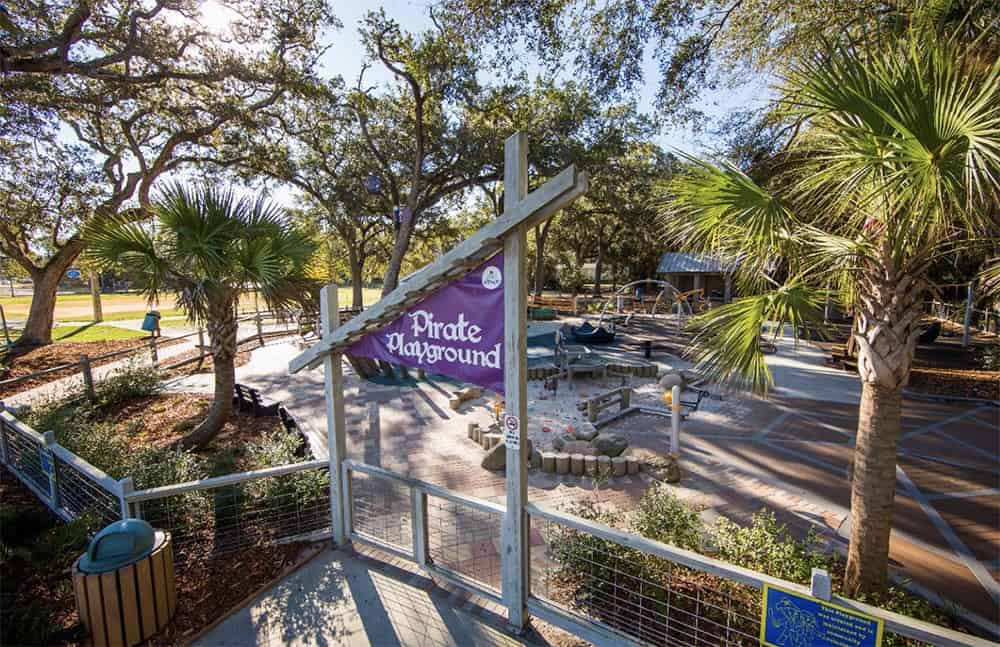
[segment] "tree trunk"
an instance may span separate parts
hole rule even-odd
[[[853,456],[851,510],[851,535],[844,584],[845,592],[851,596],[883,590],[886,584],[896,478],[896,455],[901,426],[902,390],[908,379],[918,336],[921,311],[917,298],[923,287],[911,277],[882,269],[877,274],[859,282],[859,302],[854,337],[858,347],[858,371],[862,381],[862,390],[855,452]]]
[[[14,344],[19,347],[46,345],[52,343],[52,329],[59,281],[82,250],[82,243],[77,239],[72,239],[42,268],[33,267],[27,268],[33,281],[33,293],[28,318],[20,336]]]
[[[601,296],[601,278],[603,267],[603,263],[604,247],[603,243],[599,240],[594,272],[594,283],[592,291],[592,296],[597,297]]]
[[[896,450],[901,427],[901,386],[895,389],[865,382],[862,387],[856,447],[854,451],[851,505],[851,535],[845,581],[846,592],[851,595],[882,590],[886,583],[896,477]]]
[[[397,287],[403,259],[409,248],[413,227],[416,216],[411,209],[409,218],[401,224],[400,228],[396,236],[391,256],[385,273],[382,292],[382,296],[389,294]]]
[[[237,338],[238,326],[234,312],[233,301],[211,305],[207,324],[214,367],[214,393],[212,405],[205,419],[193,430],[179,441],[179,445],[184,449],[204,446],[212,440],[222,429],[231,416],[235,379],[235,369],[234,360],[237,349]]]
[[[360,310],[363,306],[363,263],[356,249],[349,248],[349,264],[352,287],[352,308]]]
[[[541,226],[536,226],[534,230],[535,236],[535,262],[534,285],[534,296],[541,296],[544,290],[545,274],[545,262],[544,249],[550,224],[552,220],[551,218]]]
[[[95,273],[90,276],[89,282],[92,299],[93,315],[93,321],[98,323],[103,321],[103,316],[101,296],[100,278],[99,274]]]

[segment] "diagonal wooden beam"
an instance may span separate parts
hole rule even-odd
[[[532,226],[549,218],[586,192],[588,182],[585,174],[577,173],[574,166],[570,166],[531,193],[523,200],[432,263],[412,274],[399,284],[395,290],[381,299],[376,305],[354,317],[291,360],[289,366],[290,374],[317,366],[326,355],[352,343],[368,330],[390,321],[410,296],[427,291],[437,279],[469,257],[486,256],[485,251],[500,251],[505,235],[520,225]]]

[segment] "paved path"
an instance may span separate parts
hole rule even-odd
[[[194,644],[203,647],[245,647],[251,645],[332,645],[348,647],[388,647],[411,646],[441,647],[544,645],[551,644],[535,631],[520,639],[505,633],[503,610],[497,605],[435,583],[401,562],[378,560],[363,554],[326,550],[218,625]]]

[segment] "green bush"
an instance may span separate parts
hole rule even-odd
[[[696,550],[700,548],[700,534],[702,523],[697,512],[684,504],[664,486],[658,486],[647,491],[631,519],[631,530],[646,537],[687,549]]]
[[[102,408],[106,408],[123,403],[131,399],[155,395],[161,392],[163,388],[162,377],[157,369],[140,364],[137,360],[133,359],[127,364],[117,369],[99,381],[95,383],[95,403]]]
[[[822,568],[832,573],[836,567],[834,560],[817,549],[817,535],[811,527],[804,540],[794,539],[784,525],[778,523],[773,512],[761,511],[753,516],[750,526],[744,527],[722,517],[709,531],[710,540],[715,554],[719,559],[747,568],[763,572],[770,576],[805,584],[809,583],[813,567]]]
[[[979,351],[977,359],[978,363],[984,370],[995,371],[1000,371],[1000,345],[992,345],[983,348]]]

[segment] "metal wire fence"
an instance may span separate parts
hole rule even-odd
[[[586,620],[596,621],[635,640],[654,645],[678,645],[704,647],[759,644],[760,616],[760,593],[753,588],[683,566],[548,520],[532,518],[533,535],[542,540],[532,545],[531,591],[534,596],[554,603]]]
[[[74,518],[80,518],[88,514],[96,516],[102,527],[121,518],[121,506],[119,496],[96,482],[85,472],[80,470],[77,465],[56,455],[56,477],[59,506]]]
[[[176,561],[182,563],[190,560],[225,554],[249,547],[321,535],[330,532],[330,517],[328,472],[326,460],[261,470],[137,492],[126,496],[134,516],[172,534]]]
[[[374,541],[405,552],[413,552],[412,518],[409,486],[397,481],[383,479],[366,473],[352,472],[351,495],[353,527],[356,532]]]
[[[446,568],[460,575],[477,582],[499,593],[501,588],[501,559],[500,544],[502,517],[498,515],[469,507],[456,502],[433,496],[428,496],[428,539],[429,553],[432,563]]]
[[[6,413],[0,420],[0,432],[3,436],[0,440],[4,449],[4,462],[14,473],[27,483],[44,492],[49,492],[49,479],[42,469],[41,456],[41,451],[44,441],[40,435],[26,429],[24,425],[16,421]]]

